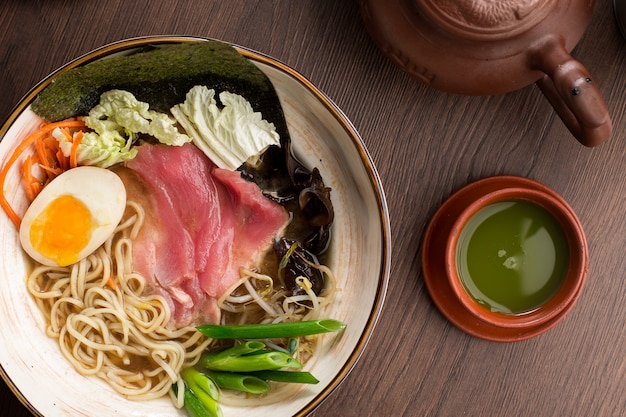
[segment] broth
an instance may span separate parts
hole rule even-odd
[[[518,200],[511,200],[491,204],[478,211],[468,222],[463,229],[459,238],[456,254],[457,271],[462,283],[469,295],[486,308],[492,311],[507,314],[521,314],[533,311],[549,300],[559,289],[567,271],[569,255],[567,240],[563,231],[556,219],[545,209],[528,201]]]

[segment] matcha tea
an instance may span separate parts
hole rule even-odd
[[[467,223],[460,235],[456,253],[457,271],[466,290],[475,300],[489,310],[506,314],[520,314],[532,311],[546,302],[559,288],[567,270],[569,255],[566,238],[558,222],[543,208],[533,203],[521,200],[510,200],[491,204],[478,211]]]

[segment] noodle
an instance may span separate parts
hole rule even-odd
[[[132,241],[137,235],[144,219],[143,209],[136,203],[128,201],[126,215],[111,237],[91,255],[68,267],[50,267],[37,264],[27,279],[27,287],[48,322],[46,332],[48,336],[57,339],[62,354],[81,375],[99,377],[120,394],[131,400],[148,400],[169,395],[174,405],[179,408],[183,406],[183,384],[179,375],[183,368],[194,365],[212,342],[191,326],[178,329],[169,329],[170,310],[163,296],[146,294],[146,282],[142,276],[132,271]],[[319,296],[314,293],[307,278],[301,277],[296,280],[304,290],[304,295],[290,296],[284,288],[277,287],[270,276],[245,268],[240,269],[240,278],[218,301],[223,324],[262,323],[318,319],[324,308],[332,303],[338,291],[331,270],[325,266],[310,264],[326,276],[324,289]],[[305,363],[315,354],[320,336],[301,337],[295,344],[289,340],[265,342],[268,346],[291,353],[297,361]],[[247,395],[228,394],[221,396],[221,403],[240,406],[251,405]],[[272,393],[271,401],[278,401],[296,390],[292,383],[278,394]],[[178,394],[173,394],[172,385],[176,385]],[[258,401],[268,401],[262,395]]]
[[[171,389],[172,384],[178,383],[180,370],[195,363],[204,349],[211,343],[191,326],[175,330],[167,328],[171,313],[164,299],[156,295],[144,295],[145,279],[132,271],[132,240],[137,234],[143,220],[143,209],[130,201],[127,206],[133,213],[119,225],[114,234],[93,254],[75,264],[64,268],[36,266],[27,279],[27,287],[49,323],[46,330],[47,335],[58,340],[61,352],[81,375],[95,375],[104,380],[117,392],[132,400],[145,400],[165,396]],[[174,404],[183,405],[177,398]]]

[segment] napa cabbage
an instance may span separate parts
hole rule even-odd
[[[279,136],[273,124],[263,119],[261,113],[254,111],[250,103],[242,96],[225,91],[219,93],[219,99],[223,107],[218,107],[214,90],[204,86],[195,86],[187,94],[184,102],[175,106],[170,110],[173,116],[191,137],[194,144],[206,154],[218,167],[233,170],[237,169],[249,158],[259,154],[270,145],[279,145]]]

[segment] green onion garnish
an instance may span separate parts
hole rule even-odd
[[[346,326],[346,324],[334,319],[309,320],[308,321],[267,324],[233,325],[206,325],[198,326],[197,330],[209,338],[218,339],[261,339],[286,338],[342,331]]]

